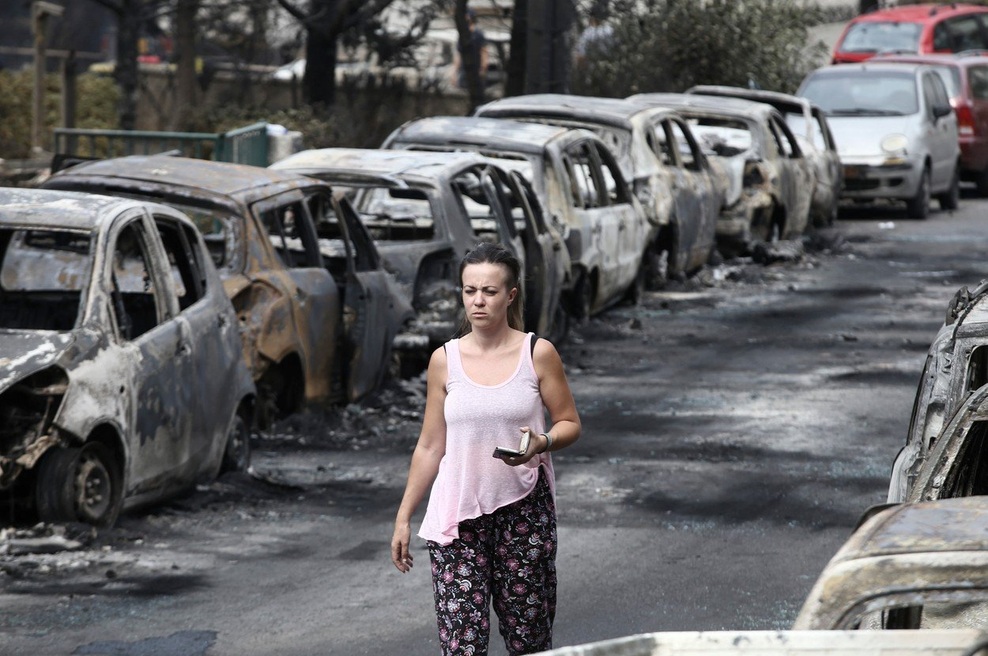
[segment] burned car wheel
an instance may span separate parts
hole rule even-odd
[[[248,469],[250,462],[250,426],[244,412],[241,408],[234,417],[228,434],[221,468],[221,472],[243,472]]]
[[[39,464],[35,495],[39,519],[48,522],[78,521],[102,527],[112,526],[120,512],[122,501],[122,480],[116,459],[110,449],[98,442],[89,442],[81,448],[57,448],[48,451]]]
[[[580,321],[585,321],[589,319],[591,314],[594,296],[594,284],[589,272],[581,277],[573,293],[573,315]]]

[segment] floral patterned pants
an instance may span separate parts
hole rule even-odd
[[[491,601],[499,621],[499,631],[510,655],[530,654],[552,648],[551,634],[556,604],[556,577],[555,560],[557,541],[555,508],[544,470],[540,470],[539,480],[534,490],[524,499],[477,518],[459,523],[459,538],[444,546],[428,541],[442,655],[486,656],[490,631],[489,612]]]

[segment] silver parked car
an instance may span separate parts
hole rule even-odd
[[[827,66],[810,73],[803,81],[797,93],[824,109],[836,139],[844,173],[843,197],[859,202],[869,202],[879,199],[905,201],[908,215],[925,219],[929,214],[931,196],[936,196],[942,209],[956,209],[959,203],[960,163],[957,121],[942,79],[931,67],[919,64],[868,62],[861,64]]]
[[[781,114],[773,106],[743,99],[668,93],[650,93],[631,96],[630,100],[672,108],[684,117],[703,148],[719,158],[728,171],[728,189],[716,230],[718,247],[726,255],[750,252],[758,242],[768,242],[799,237],[808,225],[815,175],[812,165],[804,155],[802,147]]]
[[[112,526],[122,508],[159,500],[214,477],[223,469],[246,469],[256,389],[242,357],[237,317],[199,232],[186,216],[164,205],[72,192],[0,189],[0,344],[0,491],[7,501],[31,510],[43,521],[77,521]]]
[[[497,241],[514,250],[524,267],[525,320],[528,328],[557,342],[565,335],[567,321],[560,297],[569,266],[561,236],[550,228],[541,203],[531,186],[520,174],[503,170],[492,161],[474,153],[431,153],[402,150],[331,148],[299,152],[273,164],[271,168],[304,174],[350,191],[361,222],[368,228],[388,266],[402,284],[420,319],[412,328],[425,338],[425,356],[455,333],[459,319],[458,266],[461,257],[480,241]],[[404,333],[399,340],[399,347],[415,346]]]
[[[551,216],[551,223],[564,237],[571,263],[566,289],[571,313],[581,319],[596,313],[626,297],[637,300],[644,286],[648,223],[643,210],[627,184],[613,154],[599,136],[586,130],[479,117],[434,117],[412,121],[395,130],[386,140],[384,148],[444,151],[462,150],[475,151],[497,160],[505,168],[521,172],[532,184]]]
[[[478,108],[474,115],[588,129],[596,133],[609,145],[652,225],[649,236],[650,254],[654,261],[648,272],[649,280],[659,284],[666,276],[690,274],[706,264],[714,247],[717,218],[723,202],[723,190],[705,155],[684,120],[671,109],[640,104],[621,99],[554,94],[534,94],[496,100]]]
[[[811,204],[811,224],[817,228],[832,225],[837,218],[843,183],[843,171],[834,136],[831,131],[825,114],[822,109],[805,98],[773,91],[714,85],[699,85],[688,89],[685,93],[712,96],[735,97],[771,105],[782,113],[800,144],[806,157],[814,165],[815,183]]]

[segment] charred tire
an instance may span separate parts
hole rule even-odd
[[[227,435],[220,472],[243,472],[247,470],[250,464],[251,447],[250,442],[250,425],[245,411],[241,406],[236,413]]]
[[[960,202],[960,176],[959,167],[955,168],[948,191],[937,196],[937,199],[941,209],[950,211],[958,209]]]
[[[657,246],[653,248],[649,248],[646,252],[643,259],[643,266],[645,266],[645,277],[644,284],[645,288],[651,291],[655,291],[664,288],[669,279],[669,273],[671,264],[672,253],[667,249]]]
[[[81,448],[57,448],[49,450],[40,462],[36,481],[35,498],[39,519],[46,522],[82,522],[101,527],[108,527],[114,524],[121,510],[123,486],[119,464],[111,449],[99,442],[89,442]]]
[[[574,314],[578,320],[583,321],[588,320],[591,314],[594,294],[593,283],[589,274],[585,274],[581,278],[574,292],[573,304],[574,306]]]
[[[930,195],[930,173],[928,168],[925,168],[923,173],[916,193],[914,197],[907,201],[907,213],[912,217],[919,219],[925,219],[929,216],[931,196]]]
[[[268,428],[276,420],[282,419],[302,409],[304,401],[304,385],[302,371],[289,365],[283,361],[283,363],[269,368],[257,383],[259,401],[258,406],[257,423],[260,428]]]
[[[644,254],[634,279],[625,293],[625,298],[631,305],[639,305],[643,298],[646,285],[648,263],[647,259],[649,251]]]
[[[557,303],[556,309],[553,318],[549,336],[549,340],[555,344],[559,344],[564,341],[568,333],[570,317],[565,308],[563,303]]]

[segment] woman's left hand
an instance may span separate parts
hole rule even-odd
[[[542,452],[546,446],[546,440],[544,436],[540,434],[532,432],[526,452],[522,455],[516,456],[504,456],[500,458],[510,466],[519,466],[538,456]],[[530,430],[528,426],[519,428],[522,434]]]

